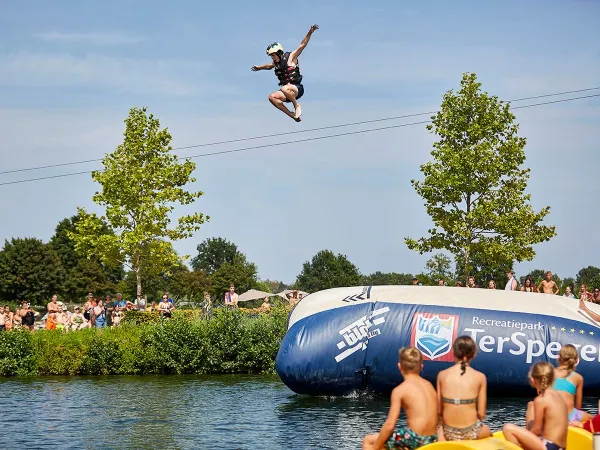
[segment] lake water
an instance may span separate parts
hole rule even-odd
[[[359,449],[364,434],[378,431],[386,417],[389,404],[388,399],[362,395],[339,398],[317,398],[298,396],[281,383],[277,377],[220,375],[216,376],[56,377],[0,380],[0,448],[145,449]],[[487,423],[496,431],[507,421],[523,425],[527,399],[489,399]],[[584,409],[596,413],[597,399],[593,398],[584,403]]]

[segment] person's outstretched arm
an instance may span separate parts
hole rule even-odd
[[[251,70],[254,71],[266,70],[270,70],[274,68],[274,64],[273,63],[269,63],[260,66],[256,66],[256,65],[251,67]]]
[[[297,59],[306,47],[313,33],[319,28],[318,25],[312,25],[307,34],[297,49],[293,51],[290,59],[291,59],[293,63],[297,63]]]

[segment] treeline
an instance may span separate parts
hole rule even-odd
[[[272,308],[269,314],[253,318],[247,317],[238,310],[229,311],[222,308],[215,310],[210,320],[187,318],[182,314],[175,313],[174,318],[141,325],[129,325],[125,323],[118,327],[105,329],[99,334],[95,328],[67,333],[55,330],[42,330],[32,333],[25,331],[0,332],[0,376],[57,375],[183,374],[238,373],[274,373],[274,363],[280,342],[286,331],[287,308]]]
[[[277,293],[289,288],[312,292],[335,287],[359,285],[409,285],[415,277],[422,285],[437,285],[439,279],[444,279],[447,285],[453,285],[458,281],[466,282],[461,276],[463,270],[460,264],[452,265],[452,260],[440,252],[427,261],[425,270],[415,273],[377,272],[365,275],[344,255],[323,249],[303,264],[301,271],[293,283],[259,279],[257,265],[249,260],[235,244],[222,238],[209,238],[198,244],[196,256],[190,260],[190,265],[180,264],[167,271],[144,273],[144,294],[150,301],[159,299],[164,291],[168,291],[172,297],[194,302],[202,302],[206,293],[219,302],[231,283],[235,283],[237,292],[241,293],[249,289],[257,289],[268,292]],[[74,228],[79,216],[63,219],[57,226],[51,239],[46,243],[36,238],[15,238],[6,241],[0,253],[0,301],[13,302],[26,299],[35,304],[45,304],[55,292],[64,300],[77,303],[83,302],[89,291],[100,297],[120,292],[128,299],[136,298],[136,275],[131,271],[126,271],[122,266],[110,267],[93,257],[89,259],[77,253],[67,233]],[[600,268],[591,266],[582,269],[573,277],[561,277],[557,274],[552,275],[563,293],[566,286],[585,283],[590,287],[600,287]],[[501,290],[507,281],[504,267],[487,267],[479,264],[472,273],[481,287],[487,287],[487,283],[493,279]],[[546,270],[539,269],[529,272],[536,285],[545,277]],[[528,274],[518,274],[522,285]],[[103,232],[111,233],[107,226]]]

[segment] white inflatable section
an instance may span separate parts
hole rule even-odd
[[[579,309],[579,300],[558,295],[475,288],[431,286],[364,286],[336,288],[318,292],[304,297],[294,309],[290,317],[288,329],[295,323],[305,318],[321,312],[368,302],[383,302],[403,304],[438,305],[460,308],[473,308],[487,310],[539,314],[584,322],[600,328],[600,324]],[[600,306],[586,301],[586,307],[600,315]]]

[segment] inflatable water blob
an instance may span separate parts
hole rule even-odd
[[[412,345],[420,349],[424,357],[423,376],[434,384],[439,371],[450,367],[454,360],[452,343],[459,335],[471,335],[478,347],[478,353],[471,366],[487,375],[489,395],[533,395],[527,376],[531,364],[542,360],[555,364],[562,345],[572,343],[579,349],[580,361],[576,370],[585,378],[585,396],[600,390],[600,325],[578,309],[578,300],[555,295],[512,291],[433,286],[362,286],[330,289],[308,295],[297,304],[289,316],[288,328],[276,357],[276,371],[283,382],[295,393],[313,395],[345,395],[358,391],[367,390],[388,395],[402,380],[397,365],[399,348]],[[587,302],[588,308],[600,314],[600,306]]]

